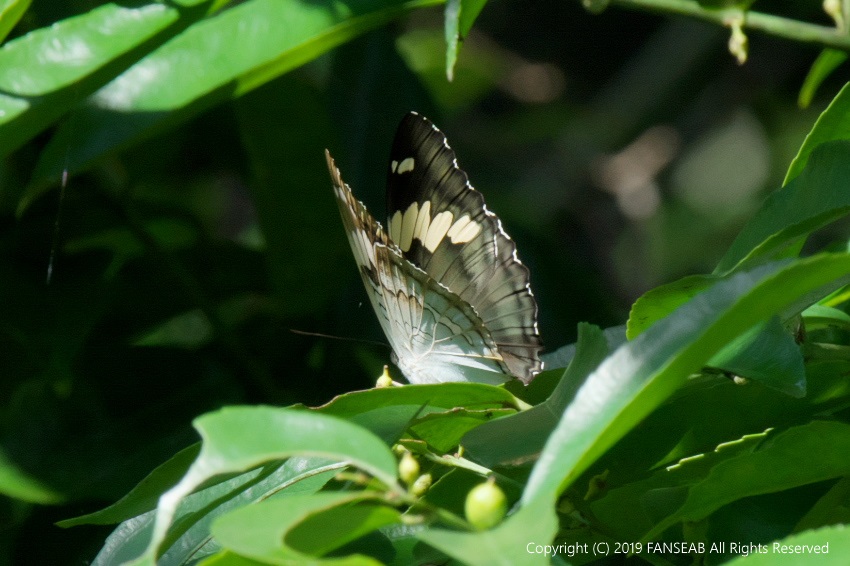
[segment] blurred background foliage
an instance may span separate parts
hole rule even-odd
[[[159,462],[195,440],[191,418],[222,405],[239,403],[320,404],[340,392],[371,386],[389,357],[388,347],[295,334],[291,330],[384,342],[360,283],[333,199],[322,151],[329,147],[349,184],[377,217],[383,219],[384,171],[394,128],[408,110],[419,110],[445,131],[465,170],[517,242],[520,256],[531,270],[544,340],[550,350],[575,341],[575,323],[586,320],[604,327],[624,323],[632,301],[649,288],[688,274],[709,272],[766,193],[778,187],[806,132],[842,83],[843,68],[826,82],[808,110],[796,107],[797,94],[819,48],[752,34],[748,62],[740,67],[727,50],[728,30],[691,20],[615,9],[591,16],[578,2],[495,0],[486,5],[461,49],[453,83],[446,80],[442,8],[416,10],[246,94],[155,131],[145,140],[111,153],[69,180],[64,190],[55,182],[34,193],[29,188],[56,129],[48,129],[2,160],[0,171],[0,457],[52,495],[46,507],[0,497],[0,564],[82,563],[94,555],[110,528],[61,531],[52,522],[96,509],[120,497]],[[6,41],[96,7],[97,2],[34,2]],[[818,1],[760,0],[758,9],[829,25]],[[55,124],[65,132],[60,150],[73,151],[77,116],[73,110]]]

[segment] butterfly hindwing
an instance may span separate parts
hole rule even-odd
[[[543,367],[537,356],[543,345],[537,328],[537,304],[530,289],[528,269],[517,258],[515,244],[504,231],[498,218],[487,209],[482,195],[472,187],[465,172],[459,168],[456,158],[445,137],[428,119],[412,112],[401,121],[393,144],[387,178],[388,236],[403,256],[472,307],[488,330],[509,372],[527,382]]]

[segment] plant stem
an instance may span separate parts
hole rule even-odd
[[[744,16],[744,28],[804,43],[814,44],[850,52],[850,37],[841,33],[833,27],[823,26],[759,12],[741,10],[736,8],[720,9],[705,8],[694,0],[610,0],[610,4],[618,6],[665,14],[678,14],[725,26],[736,17]]]

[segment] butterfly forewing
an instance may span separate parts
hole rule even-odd
[[[527,382],[543,367],[537,355],[543,346],[537,327],[537,304],[530,289],[528,269],[518,260],[515,244],[504,231],[498,218],[487,209],[482,195],[472,187],[442,133],[428,119],[410,112],[399,125],[392,148],[387,180],[388,226],[389,237],[403,256],[473,308],[490,334],[509,372]]]
[[[468,381],[472,379],[462,368],[469,367],[487,370],[486,382],[497,383],[504,381],[508,370],[487,329],[474,309],[405,258],[397,245],[389,239],[381,226],[368,212],[363,204],[355,199],[349,187],[344,182],[330,155],[325,153],[334,186],[336,198],[350,244],[370,300],[393,350],[397,364],[411,382]]]

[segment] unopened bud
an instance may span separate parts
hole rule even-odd
[[[476,486],[469,491],[465,503],[465,515],[470,524],[478,530],[483,530],[491,528],[501,522],[507,512],[507,500],[505,494],[495,483],[492,476],[489,480]]]
[[[431,474],[426,473],[419,476],[413,483],[410,489],[411,493],[416,497],[420,497],[426,493],[430,487],[432,483],[432,478]]]
[[[401,457],[398,466],[399,476],[405,484],[412,485],[419,476],[420,472],[420,467],[418,461],[411,453],[406,451]]]

